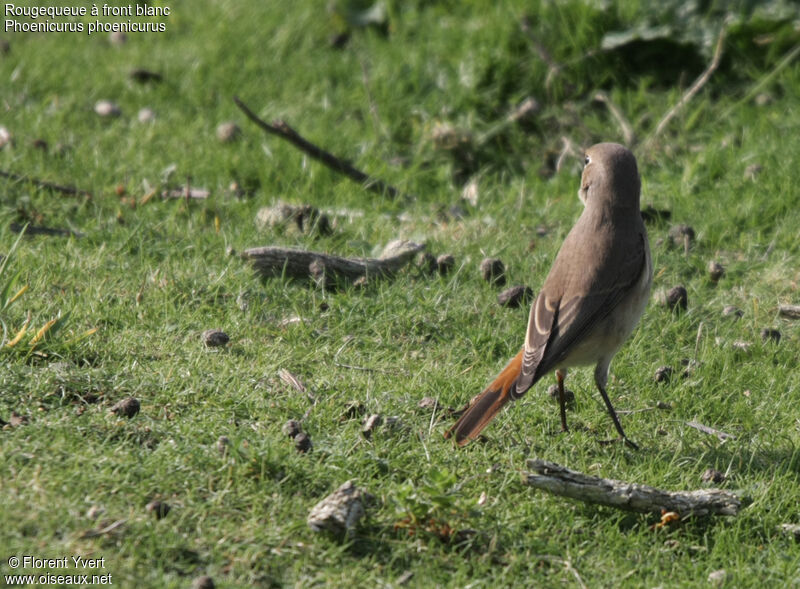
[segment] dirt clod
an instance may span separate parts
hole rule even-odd
[[[110,411],[118,416],[123,417],[131,418],[138,414],[140,410],[140,404],[139,400],[133,397],[128,397],[128,398],[121,400],[111,407]]]
[[[497,258],[485,258],[480,265],[480,270],[483,280],[491,284],[500,285],[504,285],[506,281],[506,277],[505,274],[506,270],[505,266],[501,260]]]

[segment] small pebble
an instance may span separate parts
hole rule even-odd
[[[454,257],[450,254],[441,254],[436,260],[436,264],[438,273],[443,276],[448,274],[453,269],[455,265],[455,261]]]
[[[426,396],[419,401],[417,405],[420,409],[434,410],[438,407],[438,403],[436,399],[432,397]]]
[[[299,421],[293,420],[288,420],[282,428],[282,432],[286,435],[291,438],[296,438],[302,431],[302,427]]]
[[[155,120],[155,112],[151,109],[146,107],[139,110],[137,116],[137,120],[141,123],[146,123],[151,122]]]
[[[671,227],[668,234],[671,242],[675,247],[683,247],[687,254],[691,244],[694,240],[696,235],[694,230],[691,226],[684,224],[680,224]]]
[[[229,143],[238,139],[241,135],[241,131],[238,125],[233,122],[223,122],[217,126],[216,135],[218,140],[223,143]]]
[[[213,578],[207,575],[206,575],[195,578],[192,583],[192,589],[215,589],[215,584]]]
[[[660,383],[664,383],[669,382],[672,374],[673,370],[671,366],[661,366],[655,371],[654,378],[655,382]]]
[[[732,305],[727,305],[729,306],[725,306],[722,312],[724,317],[731,317],[735,319],[741,318],[745,314],[742,310],[737,307]]]
[[[163,519],[168,514],[171,509],[171,506],[165,502],[154,500],[147,504],[145,508],[149,512],[154,514],[157,519]]]
[[[96,103],[94,109],[97,114],[102,117],[116,117],[121,115],[121,110],[119,106],[115,103],[109,100],[101,100]]]
[[[504,285],[506,281],[505,272],[505,266],[501,260],[496,258],[485,258],[480,265],[480,270],[483,280],[492,284]]]
[[[371,436],[373,431],[379,427],[382,423],[382,417],[378,414],[373,414],[364,419],[364,424],[362,428],[362,432],[365,437],[369,439]]]
[[[504,307],[512,308],[516,308],[529,303],[533,297],[533,291],[529,286],[519,285],[507,289],[500,293],[497,298],[498,304]]]
[[[672,310],[680,309],[685,311],[688,306],[688,294],[686,290],[681,284],[670,289],[666,294],[666,306]]]
[[[476,207],[478,203],[479,197],[479,188],[477,180],[473,178],[465,185],[462,191],[461,197],[464,201],[468,202],[471,206]]]
[[[756,95],[754,100],[757,106],[761,106],[762,107],[767,105],[773,102],[773,97],[768,93],[763,92]]]
[[[132,418],[140,411],[140,404],[139,400],[133,397],[129,397],[120,401],[111,407],[110,411],[118,416]]]
[[[752,164],[747,166],[744,172],[744,178],[750,181],[754,181],[759,174],[760,174],[763,169],[762,165],[756,164]]]
[[[724,584],[727,575],[726,570],[722,569],[709,573],[708,577],[708,581],[715,587],[720,587]]]
[[[20,414],[15,411],[12,411],[8,424],[12,427],[18,427],[22,425],[25,425],[29,423],[29,416]]]
[[[712,281],[716,283],[722,278],[725,273],[724,267],[719,262],[711,260],[708,265],[708,270],[709,276]]]
[[[207,347],[216,347],[225,346],[229,341],[229,336],[223,331],[219,329],[208,329],[202,333],[202,340]]]
[[[401,575],[396,579],[395,584],[401,586],[406,584],[414,577],[414,571],[408,570]]]
[[[9,130],[4,126],[0,126],[0,149],[4,148],[3,147],[12,143],[13,137]]]
[[[723,473],[717,470],[712,468],[708,468],[703,472],[701,476],[701,480],[706,483],[719,483],[724,481],[726,477]]]
[[[800,542],[800,525],[788,523],[783,523],[785,524],[780,524],[779,529],[788,536],[793,538],[796,542]]]
[[[311,439],[306,433],[300,432],[294,437],[295,447],[298,452],[303,453],[307,453],[312,450],[313,446]]]
[[[764,342],[770,342],[779,343],[781,339],[781,333],[779,330],[771,328],[763,328],[760,332],[761,337]]]

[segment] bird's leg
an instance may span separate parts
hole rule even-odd
[[[636,450],[639,449],[638,445],[627,438],[622,427],[615,410],[612,405],[605,389],[608,372],[608,363],[602,362],[597,365],[595,372],[595,383],[604,401],[609,414],[619,435],[621,440],[630,447]]]
[[[566,405],[564,385],[564,380],[566,376],[566,370],[558,369],[556,372],[558,391],[559,405],[560,409],[561,429],[562,432],[567,432],[568,428],[566,418]]]

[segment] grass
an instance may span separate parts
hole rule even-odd
[[[28,422],[0,430],[0,570],[7,575],[9,555],[106,557],[105,569],[119,586],[187,587],[197,575],[210,574],[219,586],[393,585],[411,571],[407,586],[706,586],[709,572],[725,568],[728,587],[797,586],[800,550],[777,526],[797,522],[800,429],[797,325],[777,316],[778,303],[798,303],[799,261],[800,68],[790,63],[764,84],[765,105],[741,99],[773,70],[790,46],[750,53],[732,44],[726,65],[640,158],[644,202],[672,211],[671,221],[649,226],[656,273],[654,292],[685,284],[690,308],[678,315],[652,301],[636,333],[615,359],[608,392],[619,410],[671,407],[622,415],[623,426],[642,451],[598,445],[613,430],[587,369],[572,371],[568,384],[578,397],[567,435],[558,434],[558,408],[541,383],[486,429],[487,440],[457,451],[441,435],[453,419],[416,406],[430,395],[444,407],[459,407],[481,389],[520,346],[528,309],[503,310],[477,270],[484,255],[502,257],[512,283],[539,287],[564,236],[579,214],[577,159],[557,174],[540,174],[568,136],[579,145],[622,138],[616,122],[591,96],[602,87],[645,136],[700,71],[664,81],[656,69],[631,73],[619,58],[578,59],[609,31],[623,28],[645,10],[630,2],[606,12],[579,3],[387,3],[389,34],[356,28],[343,50],[328,43],[343,24],[318,4],[175,0],[165,34],[129,35],[127,44],[111,45],[107,35],[6,34],[11,50],[0,58],[2,121],[15,143],[0,150],[0,169],[91,190],[92,200],[63,196],[24,182],[3,181],[0,196],[0,252],[8,254],[17,239],[10,222],[71,228],[85,237],[32,237],[21,240],[0,277],[0,290],[17,271],[26,290],[0,317],[12,336],[31,317],[26,338],[0,353],[0,417],[22,414]],[[692,520],[654,532],[654,518],[570,502],[523,487],[520,474],[531,456],[601,475],[673,489],[698,489],[707,467],[727,473],[721,485],[752,501],[736,518]],[[260,281],[230,249],[278,243],[351,255],[372,255],[397,236],[426,242],[431,253],[453,253],[457,269],[447,277],[428,277],[411,268],[391,280],[331,292],[284,280]],[[284,118],[308,138],[417,197],[413,202],[391,201],[368,193],[249,125],[230,99],[235,93],[266,119]],[[349,478],[376,497],[352,539],[315,534],[305,524],[310,507]],[[506,128],[464,162],[434,148],[431,136],[438,122],[482,135],[530,94],[542,107],[533,124]],[[329,237],[258,230],[253,220],[259,208],[279,199],[337,212]],[[310,398],[279,380],[281,368],[297,375],[317,401],[302,425],[315,444],[311,454],[298,454],[280,428],[310,410]],[[404,426],[362,438],[360,421],[339,419],[354,399],[370,413],[399,417]],[[517,24],[524,13],[556,61],[573,64],[548,88],[546,68]],[[141,200],[150,188],[184,183],[212,190],[208,201]],[[688,222],[698,234],[688,255],[666,244],[669,226]],[[433,531],[396,526],[414,518],[473,532],[444,543]],[[232,343],[219,352],[205,349],[199,335],[212,326],[226,330]],[[129,420],[109,414],[110,406],[129,395],[141,399],[141,413]],[[243,130],[240,141],[222,145],[214,136],[216,125],[236,120]],[[135,66],[163,73],[163,84],[138,85],[126,75]],[[91,109],[99,99],[114,99],[124,114],[102,120]],[[685,426],[693,419],[737,436],[724,442]],[[460,201],[464,174],[477,180],[477,206]],[[726,265],[726,275],[714,285],[704,270],[712,258]],[[144,509],[156,498],[174,507],[162,521]],[[31,350],[32,335],[59,315],[63,320]],[[670,383],[654,383],[653,373],[664,364],[676,370]],[[155,110],[156,122],[140,125],[135,115],[142,106]],[[780,344],[761,342],[761,328],[780,329]],[[86,538],[82,533],[121,520],[114,532]],[[720,313],[732,303],[745,313],[738,322]],[[687,378],[680,377],[685,358],[699,362]],[[241,198],[228,189],[233,180],[252,192]],[[466,216],[441,215],[454,204],[464,208]],[[231,440],[226,454],[216,449],[220,435]],[[737,339],[753,343],[746,353],[731,346]],[[751,164],[762,166],[753,179],[744,174]]]

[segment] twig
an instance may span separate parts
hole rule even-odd
[[[266,132],[285,139],[312,158],[322,163],[331,169],[342,174],[373,192],[382,195],[386,194],[393,198],[401,196],[409,197],[393,186],[377,178],[372,177],[332,154],[312,143],[303,137],[285,122],[281,120],[274,121],[270,124],[261,119],[235,95],[233,100],[249,119]]]
[[[352,280],[365,276],[383,276],[392,274],[409,262],[415,254],[423,250],[425,246],[409,242],[404,242],[384,258],[348,258],[312,251],[270,246],[245,250],[242,254],[243,258],[251,261],[256,270],[265,278],[285,275],[289,277],[319,279],[321,274],[330,277],[339,277]]]
[[[595,94],[594,99],[605,104],[614,118],[615,118],[622,132],[625,143],[631,148],[636,142],[636,137],[632,127],[622,112],[604,91],[600,91]]]
[[[0,169],[0,176],[4,177],[8,179],[23,182],[28,182],[40,187],[45,188],[66,194],[82,196],[88,198],[92,197],[91,193],[74,187],[61,185],[9,172]]]
[[[678,512],[682,518],[691,515],[699,516],[716,515],[737,515],[742,503],[736,495],[717,489],[706,489],[691,491],[666,491],[646,485],[590,476],[544,460],[529,460],[526,465],[535,472],[523,474],[523,482],[535,488],[589,503],[603,505],[634,512],[661,514],[662,510]]]
[[[726,28],[723,26],[718,37],[714,53],[711,62],[707,68],[695,81],[689,89],[685,92],[681,98],[666,114],[658,124],[654,133],[648,138],[648,142],[654,140],[663,130],[675,116],[694,96],[707,82],[718,67],[722,56],[722,52],[726,35]]]
[[[555,167],[557,173],[560,172],[568,156],[580,157],[580,152],[573,141],[568,136],[562,136],[561,140],[563,147],[561,152],[556,162]]]
[[[735,439],[734,435],[718,430],[695,421],[690,421],[685,423],[686,425],[704,433],[718,437],[722,441],[729,439]]]

